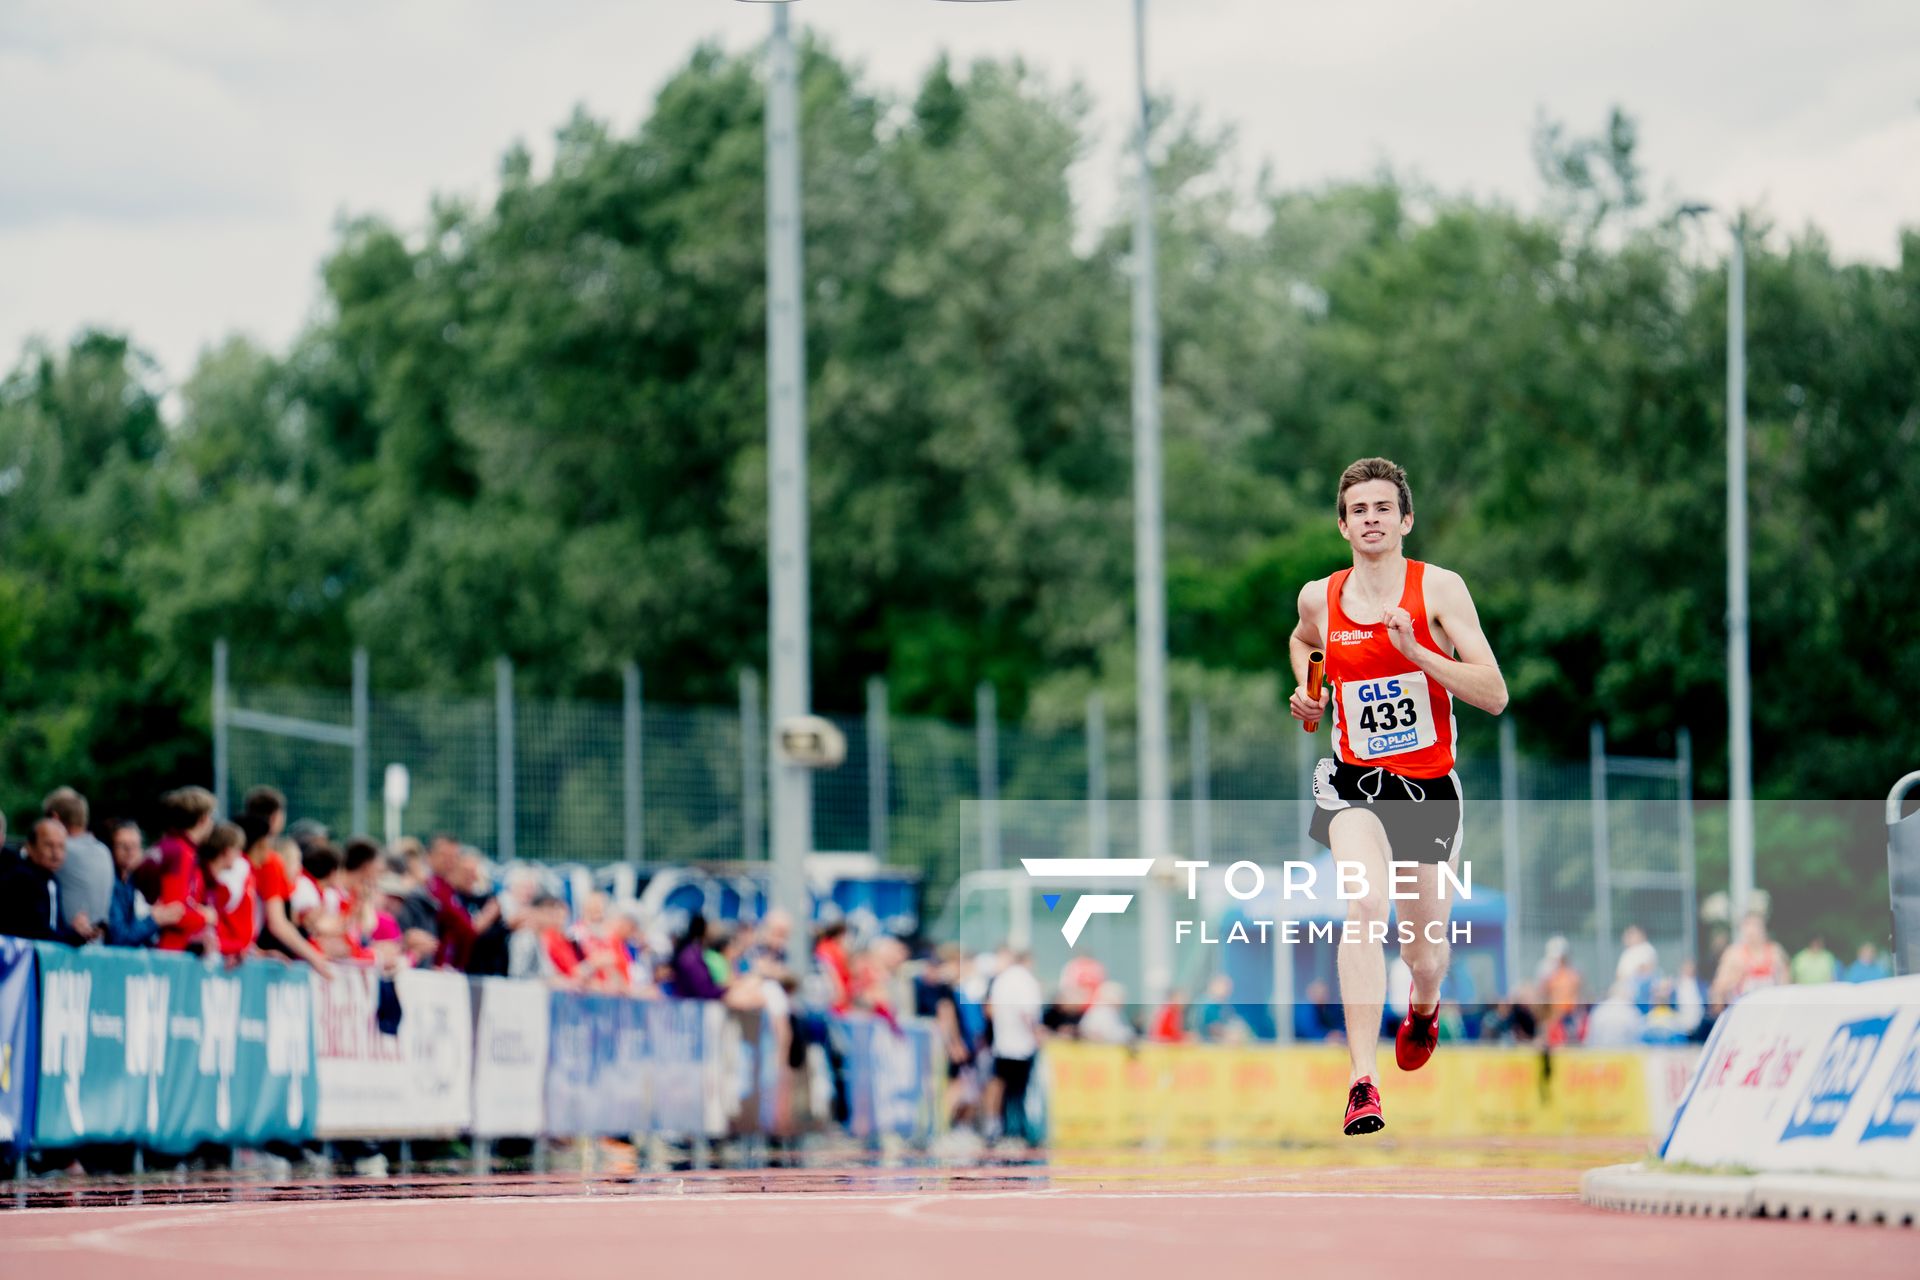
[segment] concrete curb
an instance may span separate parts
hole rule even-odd
[[[1906,1227],[1920,1226],[1920,1183],[1818,1174],[1721,1174],[1671,1172],[1652,1163],[1611,1166],[1586,1172],[1581,1178],[1580,1197],[1583,1203],[1608,1210],[1670,1215],[1820,1220]]]

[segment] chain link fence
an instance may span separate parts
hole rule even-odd
[[[411,786],[398,829],[419,835],[444,829],[498,857],[584,865],[765,860],[766,713],[757,678],[744,677],[738,707],[674,707],[641,702],[636,673],[624,704],[516,697],[504,665],[494,698],[374,693],[357,688],[350,691],[215,684],[216,786],[230,811],[248,787],[267,782],[284,790],[294,813],[347,833],[361,814],[375,833],[383,832],[381,778],[388,765],[405,765]],[[844,764],[814,776],[816,848],[864,852],[923,877],[925,922],[937,920],[954,885],[968,872],[1018,866],[1020,856],[1132,856],[1138,852],[1136,743],[1130,725],[1109,723],[1096,699],[1078,732],[888,716],[883,685],[875,681],[865,715],[831,717],[848,740]],[[1676,759],[1610,756],[1597,726],[1588,762],[1556,762],[1520,757],[1505,721],[1497,752],[1461,757],[1466,848],[1476,880],[1509,897],[1509,967],[1517,981],[1532,974],[1550,936],[1564,936],[1583,973],[1610,976],[1621,929],[1637,923],[1665,956],[1696,955],[1691,770],[1684,732]],[[1266,863],[1313,856],[1306,837],[1313,761],[1327,750],[1327,734],[1303,735],[1291,721],[1196,705],[1175,710],[1171,772],[1178,857]]]

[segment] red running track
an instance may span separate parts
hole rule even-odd
[[[1132,1167],[1069,1170],[1037,1168],[890,1172],[865,1169],[493,1179],[483,1184],[457,1179],[143,1188],[139,1204],[0,1211],[0,1276],[98,1280],[181,1273],[199,1280],[364,1276],[481,1278],[659,1274],[664,1268],[718,1277],[922,1277],[1191,1280],[1274,1274],[1400,1279],[1459,1276],[1650,1277],[1915,1277],[1920,1243],[1910,1230],[1816,1223],[1630,1217],[1586,1209],[1571,1196],[1572,1170],[1404,1167],[1226,1167],[1195,1172],[1151,1169]],[[36,1201],[132,1200],[130,1187],[37,1193]],[[157,1195],[246,1197],[238,1200],[152,1204]]]

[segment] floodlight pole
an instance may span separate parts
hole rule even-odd
[[[1746,914],[1754,887],[1754,821],[1752,779],[1752,735],[1750,701],[1747,500],[1745,300],[1745,216],[1731,222],[1732,246],[1729,263],[1727,364],[1728,552],[1727,556],[1730,749],[1730,893],[1735,924]]]
[[[769,565],[769,758],[772,882],[772,904],[789,912],[794,923],[788,958],[798,971],[808,963],[811,947],[804,865],[812,843],[812,774],[786,759],[779,747],[779,726],[810,708],[810,664],[808,622],[808,528],[806,486],[806,372],[804,335],[800,131],[796,61],[786,4],[774,6],[766,95]]]
[[[1151,112],[1146,63],[1146,0],[1134,0],[1135,45],[1138,92],[1138,190],[1133,251],[1133,413],[1140,855],[1156,859],[1156,870],[1170,872],[1172,855],[1167,728],[1168,717],[1161,439],[1161,356],[1158,324],[1153,175],[1149,150]],[[1171,922],[1166,884],[1157,875],[1145,883],[1142,894],[1143,970],[1150,1000],[1161,1000],[1171,985]]]

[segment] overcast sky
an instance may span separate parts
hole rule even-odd
[[[485,195],[503,148],[521,138],[544,157],[552,131],[577,103],[629,130],[664,79],[704,37],[744,50],[768,30],[766,5],[717,0],[3,0],[0,28],[0,366],[35,332],[63,341],[85,322],[126,328],[179,379],[202,347],[237,329],[282,349],[313,309],[319,264],[340,212],[375,212],[417,227],[435,190]],[[1844,257],[1892,261],[1900,225],[1920,223],[1920,3],[1915,0],[1361,0],[1149,0],[1152,87],[1238,129],[1248,171],[1265,161],[1286,185],[1363,175],[1386,163],[1449,189],[1536,202],[1528,135],[1541,110],[1590,131],[1617,102],[1638,118],[1652,190],[1763,208],[1786,228],[1819,225]],[[1089,165],[1088,193],[1109,191],[1132,79],[1131,0],[1015,0],[992,4],[902,0],[797,0],[790,11],[887,86],[908,87],[944,48],[959,58],[1019,55],[1057,81],[1082,80],[1099,102],[1108,156]]]

